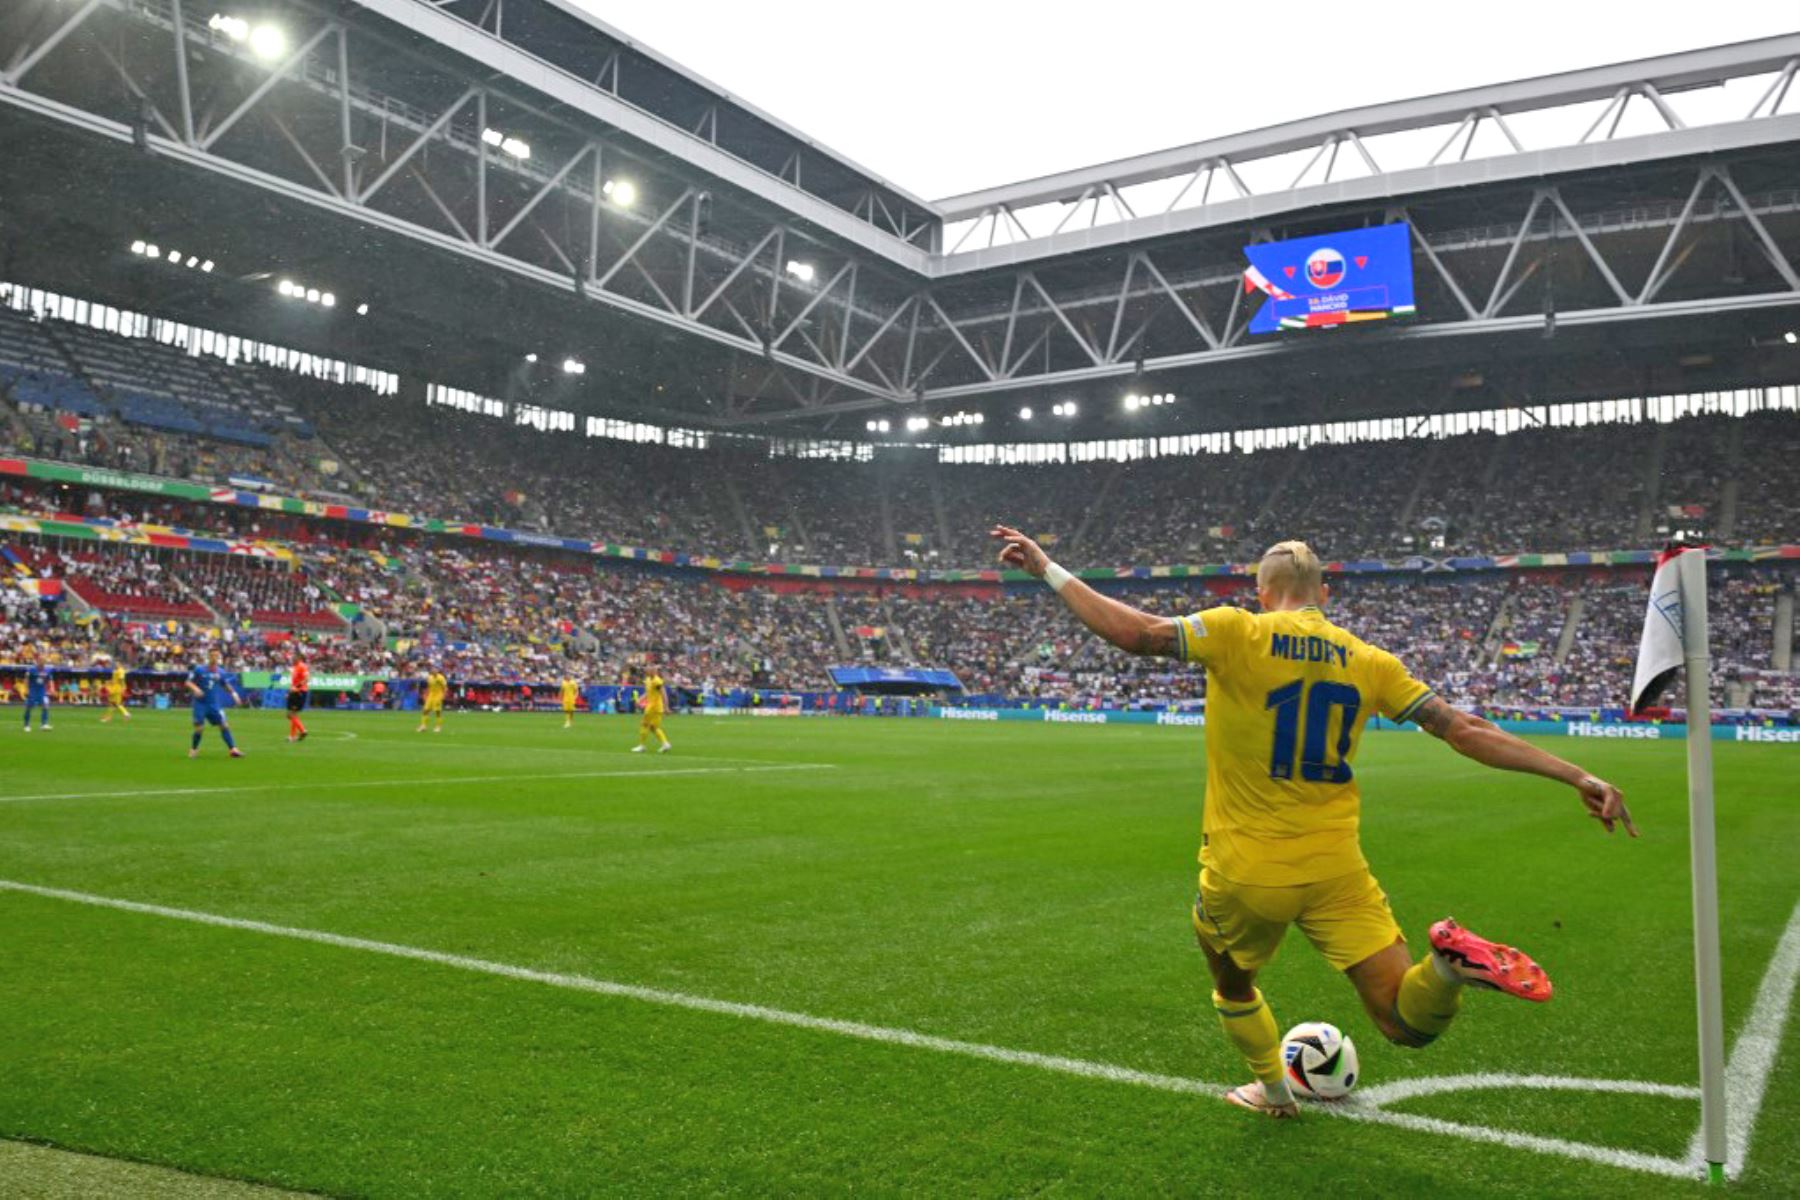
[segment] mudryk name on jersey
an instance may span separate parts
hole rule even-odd
[[[1354,651],[1348,646],[1319,636],[1276,633],[1270,636],[1269,657],[1299,662],[1314,662],[1333,663],[1346,668]]]

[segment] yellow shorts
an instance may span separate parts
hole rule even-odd
[[[657,728],[662,724],[663,714],[662,710],[652,711],[645,710],[641,713],[640,724],[642,728]]]
[[[444,701],[443,697],[433,698],[428,697],[423,703],[423,713],[430,715],[441,715],[444,707]]]
[[[1330,879],[1303,885],[1275,887],[1239,884],[1203,867],[1193,916],[1196,933],[1203,945],[1216,954],[1227,954],[1240,968],[1257,971],[1273,959],[1290,924],[1297,925],[1335,970],[1345,970],[1403,938],[1384,892],[1368,868]]]
[[[562,706],[562,711],[566,714],[573,714],[576,710],[576,705],[569,703],[564,703]]]

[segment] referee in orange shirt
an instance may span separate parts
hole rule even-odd
[[[291,672],[286,701],[289,726],[288,742],[292,743],[304,740],[309,733],[300,716],[307,705],[310,686],[310,666],[297,650]]]

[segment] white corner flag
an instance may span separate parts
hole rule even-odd
[[[1656,561],[1630,696],[1629,711],[1636,716],[1656,701],[1683,664],[1684,608],[1680,576],[1681,548],[1663,550]]]
[[[1656,560],[1628,709],[1635,716],[1654,703],[1679,668],[1686,671],[1686,730],[1698,1026],[1702,1103],[1702,1148],[1712,1182],[1724,1181],[1728,1155],[1724,1086],[1724,1063],[1709,679],[1706,550],[1696,547],[1669,547]]]

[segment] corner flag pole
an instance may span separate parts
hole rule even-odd
[[[1686,729],[1693,912],[1702,1111],[1702,1146],[1712,1183],[1724,1182],[1728,1151],[1724,1075],[1724,1043],[1710,704],[1706,550],[1695,548],[1681,553],[1678,565],[1682,615],[1687,721]]]

